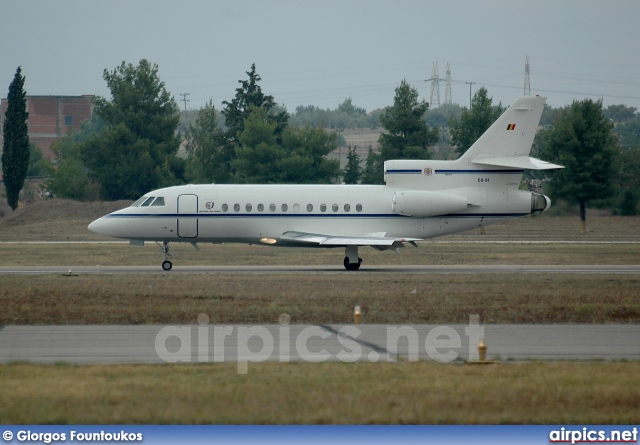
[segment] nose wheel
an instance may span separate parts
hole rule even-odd
[[[172,258],[176,256],[175,252],[168,242],[166,242],[166,241],[162,243],[161,248],[164,256],[164,260],[162,264],[162,268],[166,271],[170,271],[171,270],[173,265],[171,261],[169,261],[169,258]]]

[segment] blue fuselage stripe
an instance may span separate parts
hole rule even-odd
[[[410,216],[391,214],[259,214],[253,213],[249,214],[245,213],[214,213],[180,214],[174,213],[172,214],[110,214],[105,217],[124,219],[139,218],[307,218],[311,219],[316,218],[364,218],[368,219],[383,218],[411,218]],[[429,218],[440,218],[444,217],[451,218],[497,218],[512,217],[528,215],[528,213],[470,213],[468,214],[451,214],[434,216]]]
[[[396,169],[394,170],[387,170],[386,173],[389,174],[421,174],[423,170],[417,169]]]

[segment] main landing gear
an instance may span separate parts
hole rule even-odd
[[[347,271],[357,271],[360,267],[362,260],[358,255],[358,246],[350,246],[352,245],[346,247],[345,251],[344,266]]]
[[[162,268],[166,271],[170,271],[172,268],[172,262],[168,260],[170,259],[168,258],[172,258],[176,256],[175,252],[168,242],[164,241],[166,242],[163,242],[161,248],[164,255],[164,260],[162,264]]]

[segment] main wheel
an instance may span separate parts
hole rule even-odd
[[[172,263],[169,261],[167,260],[163,262],[162,265],[163,270],[168,271],[170,271],[172,268]]]
[[[361,262],[362,264],[362,259],[358,257],[358,263],[350,263],[348,257],[344,257],[344,266],[346,270],[351,271],[356,271],[359,269]]]

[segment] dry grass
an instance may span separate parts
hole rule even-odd
[[[207,313],[212,323],[276,323],[280,314],[289,313],[293,323],[337,324],[350,322],[354,305],[363,306],[365,323],[466,323],[470,314],[479,314],[483,323],[640,323],[640,277],[633,275],[510,274],[488,275],[466,274],[354,274],[338,273],[333,275],[301,275],[220,274],[98,275],[76,276],[47,275],[39,276],[5,275],[0,282],[0,324],[150,324],[161,323],[178,324],[195,323],[198,314]]]
[[[90,366],[17,364],[0,366],[0,420],[8,424],[320,424],[595,424],[634,424],[640,417],[640,363],[531,363],[477,367],[462,365],[406,362],[401,364],[338,363],[308,364],[253,363],[250,374],[238,375],[236,366],[231,364],[207,365],[130,365]]]

